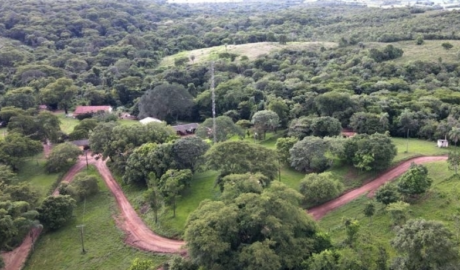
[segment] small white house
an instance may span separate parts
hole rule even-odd
[[[140,123],[144,125],[155,122],[158,123],[162,123],[162,121],[156,118],[151,117],[147,117],[139,121]]]
[[[439,148],[443,148],[448,147],[448,141],[444,139],[441,139],[437,141],[437,145]]]

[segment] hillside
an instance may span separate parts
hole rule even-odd
[[[458,62],[459,58],[460,46],[460,40],[424,40],[424,43],[421,45],[416,45],[415,41],[405,41],[390,43],[383,43],[371,42],[365,44],[371,48],[382,48],[390,44],[402,49],[404,52],[403,56],[392,61],[398,64],[405,64],[412,61],[425,61],[438,62],[440,58],[444,62],[449,63]],[[443,48],[441,44],[446,42],[450,43],[454,46],[452,48],[447,50]]]
[[[262,55],[272,53],[283,49],[298,50],[308,50],[315,51],[322,47],[329,48],[337,47],[337,43],[331,42],[290,42],[284,45],[282,45],[277,42],[260,42],[258,43],[252,43],[236,45],[225,45],[182,52],[166,57],[160,62],[160,67],[174,66],[174,60],[186,57],[190,60],[188,64],[196,64],[218,59],[219,58],[219,54],[224,53],[236,54],[237,56],[236,61],[241,60],[241,57],[246,56],[249,60],[253,60]]]

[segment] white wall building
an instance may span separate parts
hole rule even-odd
[[[157,123],[161,123],[162,121],[156,118],[151,117],[147,117],[139,121],[140,123],[144,125],[155,122]]]

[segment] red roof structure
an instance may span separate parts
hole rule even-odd
[[[110,106],[77,106],[73,114],[73,115],[77,115],[91,113],[95,113],[101,111],[107,112],[111,112],[112,111],[112,107]]]

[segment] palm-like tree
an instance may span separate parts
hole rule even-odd
[[[450,139],[454,142],[455,146],[456,146],[457,143],[460,139],[460,128],[458,127],[451,127],[453,128],[449,131],[448,135]]]

